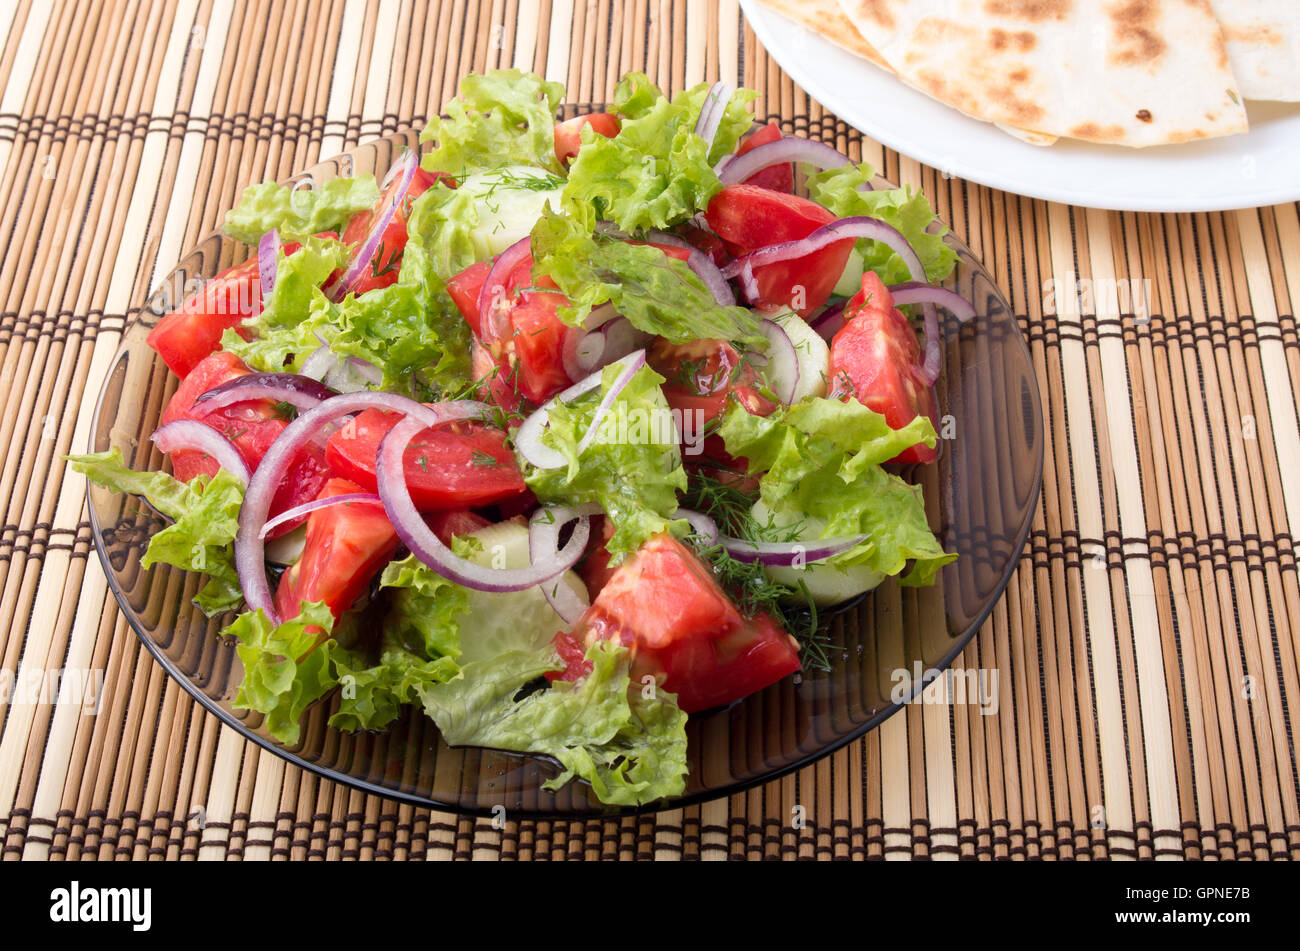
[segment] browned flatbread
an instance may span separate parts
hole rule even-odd
[[[835,0],[759,0],[766,6],[815,32],[853,54],[866,58],[880,67],[889,70],[888,66],[880,55],[863,37],[853,24],[843,13]]]
[[[905,82],[974,117],[1042,137],[1059,136],[1111,144],[1150,146],[1246,132],[1247,122],[1219,25],[1208,0],[837,0],[866,41]]]
[[[1300,102],[1300,0],[1211,0],[1222,26],[1227,48],[1240,93],[1246,99]]]

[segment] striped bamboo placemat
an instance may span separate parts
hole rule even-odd
[[[958,665],[998,671],[998,713],[940,702],[912,705],[855,744],[782,781],[700,806],[604,823],[493,822],[419,810],[323,781],[259,750],[197,706],[153,661],[120,617],[92,550],[81,478],[67,477],[58,456],[86,445],[95,397],[122,331],[159,277],[218,220],[245,183],[283,176],[363,140],[424,123],[468,72],[515,64],[567,82],[571,101],[604,101],[622,72],[638,68],[672,90],[721,76],[759,90],[758,114],[848,142],[855,134],[791,83],[745,28],[735,0],[251,0],[121,0],[109,3],[0,0],[0,505],[0,677],[21,687],[34,672],[61,668],[103,672],[97,710],[6,689],[0,699],[0,840],[5,858],[519,858],[1300,857],[1300,799],[1290,710],[1300,698],[1300,597],[1292,526],[1300,525],[1300,346],[1291,295],[1300,285],[1300,218],[1296,204],[1218,214],[1146,215],[1111,213],[1033,201],[949,178],[865,140],[862,154],[892,179],[921,187],[1000,281],[1029,340],[1050,430],[1042,498],[1029,542],[1008,591]]]

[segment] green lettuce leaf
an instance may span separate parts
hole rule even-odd
[[[584,128],[582,148],[570,167],[564,198],[565,213],[577,218],[589,233],[599,219],[613,222],[624,232],[666,228],[685,220],[705,207],[722,186],[712,168],[717,161],[734,150],[741,135],[753,121],[745,106],[755,95],[745,89],[733,95],[711,148],[693,132],[711,84],[702,84],[668,99],[642,74],[628,74],[616,89],[615,104],[623,118],[619,134],[609,139]]]
[[[930,225],[937,220],[925,196],[909,188],[858,191],[860,186],[871,181],[875,173],[868,163],[857,166],[850,165],[813,174],[807,180],[809,196],[838,216],[867,216],[881,219],[901,232],[915,250],[923,265],[929,282],[940,283],[950,275],[956,264],[956,253],[942,240],[949,228],[941,226],[930,232]],[[897,253],[881,242],[862,239],[856,245],[864,260],[865,268],[877,272],[887,285],[913,280],[909,270]]]
[[[554,152],[554,127],[556,111],[564,98],[564,85],[515,69],[504,69],[466,76],[461,83],[460,95],[447,105],[448,118],[432,117],[421,135],[421,141],[438,143],[423,158],[422,165],[427,171],[446,173],[458,180],[473,171],[512,164],[527,163],[555,172],[562,171]]]
[[[675,695],[656,689],[631,689],[628,648],[600,640],[586,652],[594,670],[577,682],[560,682],[517,699],[523,687],[547,672],[564,667],[553,650],[537,654],[510,651],[495,658],[466,665],[454,680],[419,691],[424,707],[450,745],[483,747],[553,756],[566,768],[564,773],[545,785],[553,790],[577,776],[589,782],[600,801],[613,805],[636,805],[683,792],[686,769],[686,715],[677,707]]]
[[[300,616],[275,626],[261,610],[245,612],[222,632],[238,639],[236,650],[246,672],[233,704],[235,708],[262,712],[270,734],[285,744],[295,745],[300,737],[300,718],[305,709],[337,685],[339,678],[332,659],[338,644],[329,636],[335,620],[324,603],[304,604]]]
[[[254,334],[253,339],[246,340],[233,329],[227,329],[222,338],[222,347],[233,353],[254,369],[270,372],[297,372],[308,355],[321,346],[322,338],[328,342],[335,333],[333,317],[335,306],[320,289],[334,269],[346,266],[350,255],[345,245],[333,239],[309,237],[303,240],[301,247],[292,256],[279,252],[274,289],[264,303],[262,312],[242,322],[241,328]]]
[[[671,257],[653,246],[595,237],[573,219],[547,210],[532,232],[534,276],[546,275],[552,278],[574,306],[559,308],[559,318],[575,326],[581,325],[594,306],[608,301],[637,328],[677,344],[703,338],[727,340],[754,347],[766,347],[757,313],[740,306],[719,306],[710,292],[685,262]]]
[[[380,191],[374,177],[368,174],[352,178],[334,178],[314,188],[293,188],[270,182],[251,185],[245,188],[237,205],[226,214],[223,229],[225,234],[248,245],[257,244],[264,233],[278,227],[282,239],[305,236],[327,231],[342,233],[353,214],[372,207],[379,201]]]
[[[106,452],[66,457],[75,471],[114,491],[143,496],[154,508],[174,522],[152,536],[140,563],[143,568],[159,563],[208,574],[209,580],[194,600],[209,617],[238,607],[243,601],[234,566],[232,544],[238,529],[238,517],[245,486],[233,475],[222,468],[211,478],[201,475],[185,483],[162,471],[138,472],[125,466],[120,448],[115,447]]]
[[[736,404],[728,412],[719,431],[730,454],[748,459],[750,473],[762,472],[759,485],[762,502],[772,512],[806,517],[822,529],[815,537],[826,538],[862,533],[868,536],[861,544],[828,560],[829,564],[845,567],[864,565],[887,576],[899,574],[911,559],[915,566],[899,583],[907,585],[931,585],[938,570],[957,556],[945,553],[928,525],[921,489],[882,469],[881,464],[917,442],[933,446],[937,437],[929,420],[922,416],[898,431],[890,428],[883,417],[854,400],[845,402],[814,398],[764,417],[752,415]]]
[[[589,428],[598,405],[624,367],[616,362],[603,370],[602,387],[568,404],[558,403],[549,411],[549,422],[541,442],[564,455],[568,465],[549,469],[528,468],[524,479],[540,500],[567,504],[600,503],[616,529],[606,547],[617,562],[626,553],[636,550],[647,538],[674,526],[669,517],[678,507],[677,493],[686,491],[687,477],[682,465],[675,421],[659,386],[665,380],[647,366],[638,371],[616,399],[592,442],[580,454],[576,447]]]

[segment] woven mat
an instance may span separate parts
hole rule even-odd
[[[949,178],[865,140],[862,154],[892,179],[919,186],[998,277],[1029,339],[1051,432],[1040,511],[1009,590],[958,664],[999,670],[999,714],[943,704],[912,705],[855,744],[784,780],[702,806],[607,822],[505,824],[415,809],[317,779],[254,747],[195,704],[146,653],[117,611],[92,550],[81,478],[67,476],[57,457],[87,443],[93,401],[123,330],[158,277],[216,223],[244,184],[282,176],[369,138],[424,123],[470,71],[517,64],[567,82],[572,101],[604,101],[621,72],[638,68],[672,90],[721,76],[760,90],[757,111],[795,129],[857,137],[784,76],[745,27],[735,0],[468,0],[49,2],[0,0],[0,429],[3,530],[0,539],[0,671],[78,667],[105,671],[99,714],[6,696],[0,706],[0,841],[5,859],[192,857],[526,858],[1300,857],[1300,800],[1290,712],[1299,700],[1300,598],[1292,526],[1300,526],[1300,350],[1291,294],[1300,290],[1300,216],[1296,205],[1197,216],[1116,214],[1032,201]],[[1150,302],[1121,292],[1146,286]]]

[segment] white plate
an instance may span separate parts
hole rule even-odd
[[[1300,199],[1300,104],[1248,102],[1250,133],[1188,144],[1139,149],[1099,145],[1064,139],[1049,147],[1029,146],[986,123],[969,117],[914,90],[890,74],[751,0],[740,0],[747,20],[771,55],[800,86],[839,117],[886,146],[951,175],[1010,192],[1082,206],[1135,211],[1209,211],[1265,205]]]

